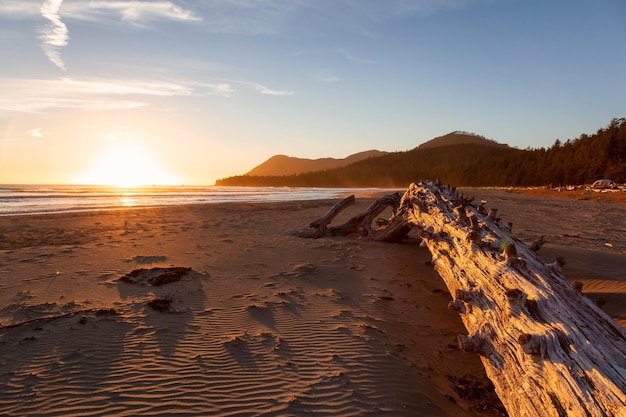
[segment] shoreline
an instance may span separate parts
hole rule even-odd
[[[196,190],[185,188],[160,188],[153,191],[140,188],[134,189],[109,189],[105,192],[99,190],[95,192],[89,188],[84,191],[81,187],[65,186],[54,186],[55,188],[34,189],[29,192],[17,192],[11,189],[0,190],[0,216],[12,216],[79,212],[174,206],[216,204],[232,202],[246,204],[258,203],[308,201],[314,200],[333,199],[341,195],[353,194],[364,197],[381,195],[398,190],[382,188],[334,188],[296,187],[201,187]]]
[[[126,191],[115,191],[110,194],[120,194],[120,200],[126,200],[110,206],[94,206],[82,207],[78,206],[36,211],[0,212],[0,217],[7,217],[41,215],[51,215],[61,213],[80,213],[85,212],[136,209],[145,209],[163,207],[178,207],[192,205],[221,204],[231,202],[235,203],[248,204],[280,202],[291,202],[325,200],[332,200],[336,198],[344,198],[353,194],[357,198],[376,198],[394,192],[404,193],[407,188],[363,188],[351,189],[337,188],[336,197],[321,197],[317,198],[305,197],[297,197],[291,200],[287,200],[280,198],[262,201],[246,200],[224,201],[220,200],[210,201],[199,201],[193,202],[189,201],[150,203],[137,203],[133,197],[134,193],[130,191],[129,197],[122,197]],[[577,200],[587,200],[599,202],[626,203],[626,193],[622,190],[592,190],[588,188],[578,188],[571,190],[552,189],[544,187],[459,187],[463,189],[479,194],[483,191],[497,191],[534,196],[560,198],[567,198]],[[248,187],[253,189],[258,187]]]
[[[616,203],[626,203],[626,193],[622,190],[596,190],[584,189],[562,190],[546,188],[534,188],[521,187],[517,188],[511,188],[511,192],[537,196],[544,196],[556,198],[567,198],[577,200],[587,200]]]

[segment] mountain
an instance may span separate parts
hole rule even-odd
[[[328,158],[310,159],[294,157],[283,155],[275,155],[243,175],[247,176],[282,176],[295,175],[338,168],[342,167],[367,159],[385,155],[387,152],[375,150],[370,150],[351,155],[343,159]],[[470,144],[508,148],[508,146],[472,133],[461,131],[455,131],[430,140],[420,145],[416,149],[423,149],[464,144]]]
[[[626,118],[615,118],[604,128],[591,135],[583,134],[577,139],[562,142],[557,139],[551,147],[520,150],[467,132],[455,132],[436,138],[409,151],[393,152],[355,162],[336,168],[282,176],[270,175],[258,176],[242,175],[218,180],[215,185],[250,186],[354,187],[404,187],[421,179],[439,179],[445,183],[461,186],[532,186],[590,184],[601,178],[606,178],[618,183],[626,183]]]
[[[445,146],[464,144],[471,144],[507,148],[508,145],[499,143],[495,141],[473,133],[461,131],[456,131],[434,138],[418,146],[416,149],[424,149]]]
[[[394,152],[366,151],[341,160],[329,158],[310,160],[279,155],[271,158],[245,175],[241,175],[217,180],[216,185],[252,186],[365,187],[389,187],[404,186],[421,178],[449,178],[448,182],[466,185],[481,180],[476,179],[471,167],[477,162],[483,160],[491,160],[507,154],[521,151],[474,134],[463,132],[453,132],[437,138],[408,151]]]
[[[386,152],[375,150],[370,150],[351,155],[345,158],[339,159],[331,158],[309,159],[293,157],[282,155],[276,155],[249,171],[245,176],[278,176],[295,175],[310,172],[339,168],[362,160],[387,154]]]

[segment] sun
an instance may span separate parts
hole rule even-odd
[[[135,146],[126,145],[113,148],[108,150],[94,159],[90,168],[86,171],[75,176],[74,182],[78,184],[105,185],[129,188],[150,185],[181,185],[181,178],[162,169],[156,161],[150,154]]]

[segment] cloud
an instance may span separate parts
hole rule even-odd
[[[114,16],[124,21],[136,24],[152,20],[168,20],[184,22],[197,22],[202,21],[202,18],[191,11],[187,10],[168,1],[159,1],[155,2],[141,1],[77,1],[64,5],[63,11],[63,16],[72,19],[101,22],[108,21]]]
[[[97,78],[77,80],[70,78],[46,79],[22,79],[0,78],[0,89],[3,93],[0,97],[0,110],[30,113],[44,113],[56,109],[72,109],[92,111],[129,109],[150,106],[151,97],[212,96],[228,98],[234,96],[237,92],[232,83],[226,82],[207,83],[192,81],[168,81],[145,79],[113,79]],[[287,95],[291,92],[276,91],[254,83],[238,83],[248,85],[264,94]]]
[[[138,98],[153,96],[186,96],[194,94],[194,86],[190,83],[153,80],[124,80],[102,79],[75,80],[70,78],[50,79],[22,79],[0,78],[0,91],[4,91],[0,98],[0,109],[19,112],[40,113],[53,109],[63,108],[70,109],[98,110],[130,109],[149,105],[146,101]]]
[[[41,128],[35,128],[37,129],[33,129],[26,132],[26,134],[32,137],[39,138],[43,138],[44,136],[41,130]]]
[[[223,97],[227,98],[231,97],[236,94],[236,91],[232,85],[228,83],[218,83],[214,84],[201,84],[200,86],[205,89],[206,94]]]
[[[368,37],[376,36],[376,26],[417,14],[426,15],[469,7],[475,4],[493,2],[497,0],[328,0],[197,0],[194,5],[203,12],[204,30],[215,33],[231,33],[251,35],[284,33],[285,31],[294,30],[301,34],[308,32],[313,36],[319,36],[319,25],[329,30],[337,29],[357,32]]]
[[[57,87],[60,92],[67,93],[82,93],[112,95],[128,95],[132,94],[143,95],[169,96],[180,95],[189,95],[193,92],[189,86],[179,83],[168,82],[152,80],[110,80],[104,79],[80,80],[76,80],[69,78],[60,78],[62,79],[52,81]]]
[[[78,80],[70,78],[46,79],[24,79],[0,78],[0,89],[3,93],[0,97],[0,110],[30,113],[45,113],[54,109],[101,110],[131,109],[151,105],[151,98],[158,97],[213,96],[228,98],[236,95],[237,91],[234,85],[244,86],[265,95],[290,96],[295,92],[287,90],[274,90],[256,82],[239,81],[201,82],[190,80],[181,80],[167,81],[148,79],[115,79],[95,78]]]
[[[280,33],[282,26],[300,13],[303,0],[201,0],[197,2],[203,11],[204,23],[203,30],[213,33],[230,33],[252,35],[264,35]]]
[[[41,3],[40,1],[16,0],[6,0],[0,3],[0,15],[4,15],[18,17],[26,17],[31,16],[40,15]]]
[[[294,95],[294,91],[284,90],[274,90],[267,87],[263,85],[255,83],[250,83],[256,91],[257,91],[262,94],[277,96],[290,96]]]
[[[362,58],[356,57],[346,52],[345,55],[346,59],[357,62],[362,63],[369,64],[373,64],[377,63],[375,61]]]
[[[44,113],[53,109],[62,109],[99,110],[109,110],[130,109],[147,106],[148,102],[108,98],[91,98],[87,97],[67,98],[59,98],[47,96],[43,94],[35,94],[31,96],[22,97],[16,100],[8,100],[4,98],[0,98],[0,109],[18,112],[29,113]]]
[[[340,81],[340,78],[337,76],[333,74],[319,74],[317,78],[321,81],[329,83],[335,83]]]
[[[60,48],[67,45],[69,39],[67,26],[60,20],[59,11],[63,0],[45,0],[40,10],[42,16],[50,22],[42,28],[40,38],[43,42],[42,47],[49,60],[62,70],[67,70],[60,54]]]

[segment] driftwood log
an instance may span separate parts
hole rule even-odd
[[[626,331],[589,299],[574,288],[562,275],[560,262],[545,264],[536,253],[541,244],[533,244],[531,248],[513,236],[510,225],[501,225],[495,209],[487,211],[456,192],[454,188],[424,181],[419,184],[411,184],[400,200],[389,222],[375,229],[371,227],[372,215],[383,203],[372,205],[367,214],[356,217],[339,228],[342,234],[360,232],[365,238],[393,242],[401,241],[411,229],[422,238],[432,255],[432,262],[453,297],[449,307],[459,313],[469,334],[457,336],[460,349],[479,354],[498,395],[510,416],[609,417],[626,416]],[[318,236],[336,235],[337,229],[313,221],[311,227],[318,227]],[[388,195],[383,201],[391,201]]]
[[[386,208],[391,207],[395,215],[400,204],[401,197],[399,193],[394,193],[382,197],[378,199],[373,203],[362,213],[352,218],[342,225],[331,227],[328,226],[333,219],[344,209],[354,204],[355,200],[354,194],[335,204],[326,215],[310,224],[310,227],[314,229],[313,237],[317,238],[325,236],[345,236],[354,233],[359,233],[361,236],[374,238],[377,234],[380,235],[380,231],[374,230],[372,224],[374,218],[382,213]],[[406,232],[410,230],[408,226]]]

